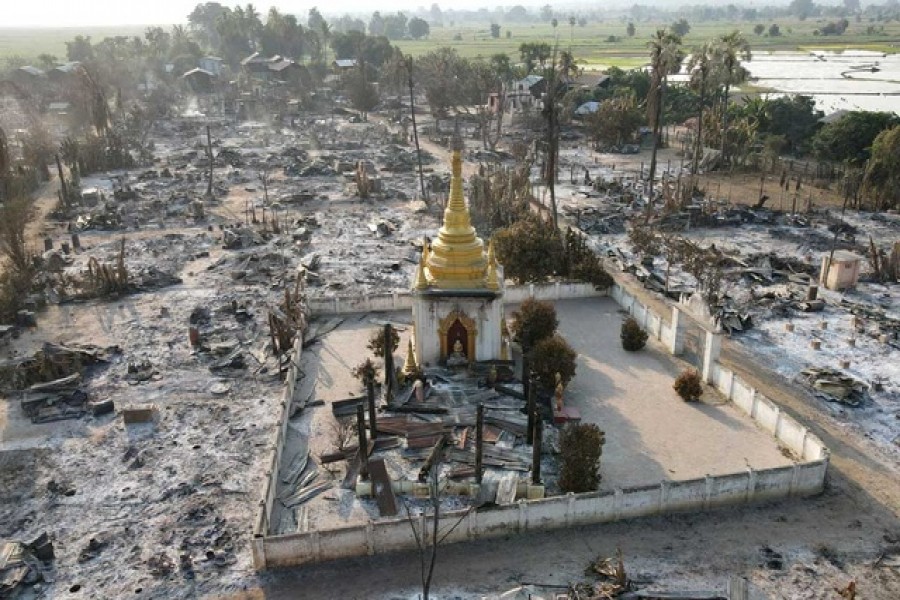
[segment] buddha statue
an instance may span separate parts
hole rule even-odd
[[[463,344],[458,338],[454,343],[452,348],[453,352],[447,357],[447,365],[450,367],[456,367],[466,365],[468,362],[467,358],[463,351]]]

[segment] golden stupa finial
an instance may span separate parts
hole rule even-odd
[[[428,282],[427,278],[425,274],[425,263],[424,259],[425,258],[421,259],[417,267],[417,272],[414,284],[414,288],[418,290],[423,290],[428,288]]]
[[[452,147],[450,195],[444,214],[443,223],[426,256],[424,277],[427,277],[427,286],[439,289],[482,289],[486,288],[487,263],[484,246],[472,225],[469,211],[463,192],[462,158],[461,153],[463,146],[458,124]]]
[[[418,371],[418,367],[415,359],[413,342],[411,337],[408,342],[408,351],[405,363],[403,369],[403,373],[407,375],[414,375]]]
[[[453,224],[461,227],[466,226],[470,226],[469,216],[463,193],[462,168],[462,151],[464,147],[457,120],[452,145],[451,170],[450,195],[447,207],[445,210],[445,225],[452,211],[459,222]],[[465,213],[465,221],[462,220],[462,213]]]
[[[487,288],[493,290],[498,290],[500,286],[495,262],[489,259],[487,269],[487,273],[486,277],[485,282]]]

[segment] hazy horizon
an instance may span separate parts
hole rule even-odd
[[[195,0],[157,0],[153,2],[140,2],[117,0],[91,0],[89,9],[83,4],[65,0],[44,0],[30,3],[20,2],[7,7],[0,29],[22,28],[100,27],[172,24],[186,24],[188,15],[199,2]],[[324,15],[337,15],[348,13],[370,14],[375,11],[415,10],[420,7],[430,7],[433,2],[418,0],[385,0],[375,3],[358,0],[335,0],[327,3],[296,0],[283,0],[278,2],[253,2],[256,9],[264,15],[273,5],[283,12],[305,17],[310,8],[317,6]],[[469,10],[483,8],[493,9],[497,6],[511,7],[519,4],[532,10],[549,3],[562,12],[584,8],[595,10],[600,7],[588,0],[569,0],[557,3],[535,0],[517,2],[507,1],[487,7],[480,0],[456,0],[452,2],[436,2],[444,10],[460,9]],[[636,3],[671,7],[686,4],[738,4],[745,7],[786,4],[787,0],[762,0],[740,3],[730,0],[630,0],[613,0],[602,8],[622,8]],[[247,2],[219,1],[226,6],[245,5]],[[832,4],[832,0],[818,4]]]

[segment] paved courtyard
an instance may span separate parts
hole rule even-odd
[[[601,461],[602,489],[651,483],[662,479],[677,480],[755,469],[769,468],[793,463],[781,451],[773,437],[755,425],[752,420],[731,404],[723,404],[713,389],[706,388],[703,403],[684,403],[671,387],[681,369],[660,344],[651,339],[644,351],[627,352],[622,349],[619,337],[621,324],[625,316],[616,302],[608,297],[561,301],[556,303],[560,332],[579,353],[576,375],[566,393],[566,402],[579,408],[583,421],[597,423],[606,433],[606,443]]]
[[[643,351],[631,353],[622,350],[618,335],[624,315],[612,298],[565,300],[556,303],[561,333],[579,353],[576,375],[566,392],[565,402],[578,408],[584,421],[596,423],[607,433],[601,465],[601,489],[655,483],[662,479],[677,480],[791,464],[772,437],[732,405],[723,403],[712,389],[707,389],[703,403],[685,403],[675,394],[671,384],[682,367],[653,339]],[[319,324],[327,333],[303,354],[301,368],[306,375],[300,384],[297,397],[325,401],[325,405],[304,411],[293,426],[309,437],[308,447],[313,457],[336,450],[337,441],[335,422],[330,409],[331,402],[362,394],[361,384],[349,372],[371,354],[365,347],[372,331],[387,321],[397,325],[402,339],[395,357],[402,364],[411,330],[408,313],[382,313],[320,319]],[[314,528],[361,522],[378,514],[372,503],[360,503],[352,491],[336,487],[309,501],[309,527]],[[392,457],[386,458],[392,473],[404,468]],[[283,459],[289,463],[295,448],[290,442]],[[514,307],[507,307],[508,318]]]

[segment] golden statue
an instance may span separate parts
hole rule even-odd
[[[454,343],[452,348],[453,352],[447,358],[447,366],[454,367],[466,365],[468,361],[463,351],[464,349],[461,340],[457,339]]]

